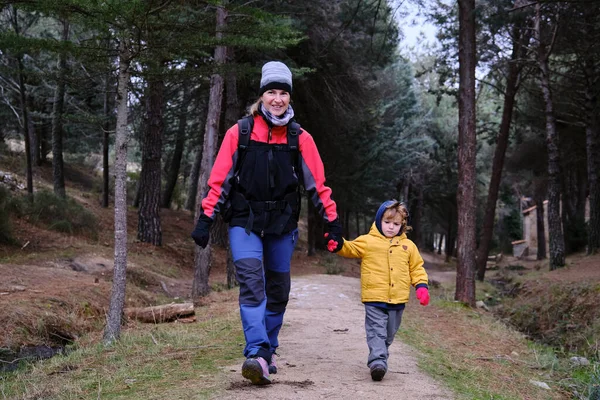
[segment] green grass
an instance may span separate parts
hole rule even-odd
[[[100,344],[83,345],[66,355],[58,356],[44,362],[24,366],[16,372],[0,375],[0,398],[19,399],[23,398],[64,399],[100,398],[105,399],[204,399],[213,398],[226,388],[222,367],[241,362],[241,352],[244,341],[238,314],[233,312],[227,315],[200,323],[182,324],[137,325],[132,329],[123,332],[120,340],[111,347],[107,348]]]
[[[545,347],[544,352],[528,347],[529,343],[521,334],[507,327],[488,313],[471,309],[449,299],[444,290],[432,290],[432,308],[425,310],[418,306],[409,305],[403,319],[398,339],[419,351],[417,357],[419,367],[453,391],[457,399],[481,400],[485,399],[504,400],[540,400],[564,398],[565,388],[559,381],[565,376],[556,372],[551,350]],[[531,381],[541,381],[550,385],[551,390],[545,390],[534,385]]]

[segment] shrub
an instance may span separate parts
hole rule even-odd
[[[325,269],[325,273],[329,275],[337,275],[342,274],[345,270],[345,268],[338,258],[339,257],[331,254],[327,254],[323,261]]]
[[[89,233],[93,238],[97,238],[97,221],[95,216],[74,200],[71,198],[62,198],[49,191],[44,190],[35,194],[33,202],[28,204],[26,212],[29,216],[30,221],[33,223],[47,225],[49,229],[69,233]]]
[[[12,236],[12,227],[10,221],[10,209],[8,205],[11,201],[11,195],[9,190],[1,186],[0,187],[0,243],[6,244],[10,244],[14,243],[14,239]]]

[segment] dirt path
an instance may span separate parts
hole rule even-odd
[[[418,369],[416,363],[414,350],[397,339],[390,348],[389,371],[382,382],[372,382],[366,363],[368,353],[364,329],[364,308],[360,301],[360,287],[358,278],[327,275],[311,275],[293,278],[290,299],[284,325],[280,335],[280,345],[279,372],[273,376],[273,385],[259,387],[251,385],[241,377],[240,364],[227,367],[231,384],[227,391],[218,398],[223,399],[244,399],[257,397],[275,399],[377,399],[392,398],[415,399],[453,399],[452,394]]]

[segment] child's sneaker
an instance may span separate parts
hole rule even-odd
[[[260,356],[255,358],[249,358],[243,363],[242,370],[242,376],[247,379],[251,381],[254,385],[261,385],[272,384],[271,380],[269,376],[269,367],[266,360]]]
[[[370,369],[370,373],[373,381],[381,381],[386,373],[386,369],[383,365],[379,364],[374,364]]]
[[[277,354],[275,353],[273,353],[271,358],[271,362],[268,367],[269,367],[268,369],[270,374],[277,374],[277,367],[276,360]]]

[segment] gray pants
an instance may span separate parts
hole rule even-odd
[[[387,370],[388,348],[392,343],[401,323],[402,314],[404,310],[388,310],[369,305],[365,305],[365,326],[367,342],[369,349],[368,363],[367,364],[370,368],[377,364],[383,365]]]

